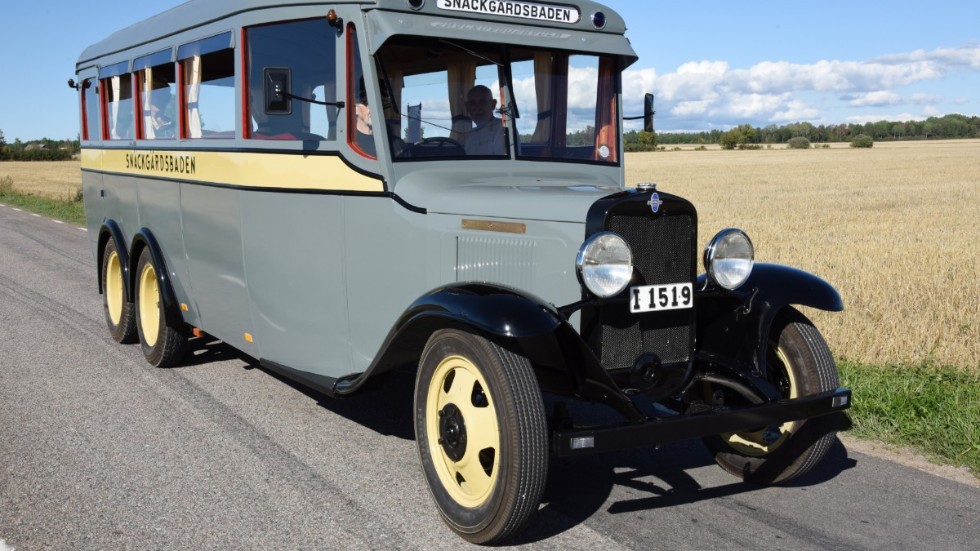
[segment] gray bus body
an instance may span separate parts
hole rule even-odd
[[[752,243],[740,229],[721,230],[704,253],[706,274],[698,275],[697,213],[692,203],[649,186],[625,187],[621,73],[636,60],[622,19],[606,6],[587,1],[554,3],[523,0],[386,0],[334,3],[310,0],[194,0],[115,33],[84,51],[75,66],[82,133],[82,179],[88,229],[109,331],[119,343],[139,341],[151,365],[174,365],[191,335],[211,334],[276,371],[331,396],[350,395],[379,373],[406,366],[416,369],[415,422],[420,459],[433,498],[449,527],[471,542],[494,543],[514,535],[536,509],[543,491],[549,452],[562,455],[621,450],[700,436],[723,468],[748,481],[777,484],[807,472],[823,457],[845,420],[851,392],[841,387],[830,352],[817,330],[792,305],[839,311],[844,306],[836,290],[815,276],[784,266],[755,264]],[[583,424],[569,414],[563,400],[600,403],[621,416],[615,423]],[[543,393],[559,398],[553,412],[544,413]]]

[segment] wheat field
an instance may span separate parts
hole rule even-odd
[[[787,264],[815,273],[839,289],[846,307],[843,313],[806,312],[823,332],[837,358],[873,364],[913,365],[922,363],[980,371],[980,140],[959,141],[876,143],[873,149],[854,149],[839,143],[828,149],[792,150],[780,148],[741,151],[689,150],[626,154],[627,183],[656,181],[659,190],[685,196],[698,207],[700,248],[722,227],[741,227],[754,240],[757,261]]]
[[[700,248],[720,229],[731,226],[743,228],[755,242],[757,261],[791,265],[819,275],[840,290],[846,309],[841,313],[806,311],[825,335],[837,358],[877,365],[934,365],[980,372],[980,140],[878,143],[871,149],[853,149],[838,143],[828,149],[790,150],[781,148],[739,151],[695,151],[691,145],[676,151],[626,154],[627,184],[654,181],[660,190],[689,198],[698,208]],[[10,175],[17,190],[55,198],[72,198],[80,184],[79,162],[38,163],[0,162],[0,179]]]

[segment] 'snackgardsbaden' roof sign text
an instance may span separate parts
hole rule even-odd
[[[580,20],[580,14],[578,9],[572,6],[545,4],[512,0],[437,0],[437,7],[447,10],[530,19],[541,21],[574,24]]]

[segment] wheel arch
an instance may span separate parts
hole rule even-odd
[[[170,274],[159,244],[151,231],[143,226],[135,235],[130,249],[127,273],[127,284],[131,289],[135,289],[139,259],[144,249],[148,251],[154,266],[158,280],[161,298],[164,304],[164,311],[168,324],[177,327],[184,322],[179,302],[173,289],[170,278]]]
[[[122,231],[119,226],[114,220],[108,219],[101,225],[97,246],[97,284],[100,295],[106,291],[103,287],[103,277],[104,249],[110,239],[114,242],[117,253],[120,258],[120,263],[123,270],[123,289],[125,302],[132,302],[133,292],[131,270],[131,260]]]
[[[402,315],[392,328],[370,367],[362,373],[339,379],[333,386],[335,395],[342,396],[355,392],[371,377],[408,364],[417,365],[430,336],[440,329],[457,329],[477,334],[529,359],[542,390],[570,396],[583,397],[605,403],[629,419],[638,420],[644,417],[605,371],[589,347],[553,305],[528,293],[504,286],[484,283],[459,283],[435,289],[418,298]]]
[[[826,281],[813,274],[794,268],[776,264],[756,263],[748,280],[737,290],[730,292],[710,292],[699,300],[698,309],[697,334],[698,350],[752,364],[757,371],[764,364],[766,349],[765,345],[775,319],[790,306],[805,306],[827,311],[838,312],[844,309],[843,301],[838,291]],[[706,277],[703,273],[698,279],[699,288],[705,288]]]

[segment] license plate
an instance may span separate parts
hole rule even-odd
[[[632,287],[630,291],[630,313],[641,313],[692,308],[693,304],[693,285],[689,283],[681,283]]]

